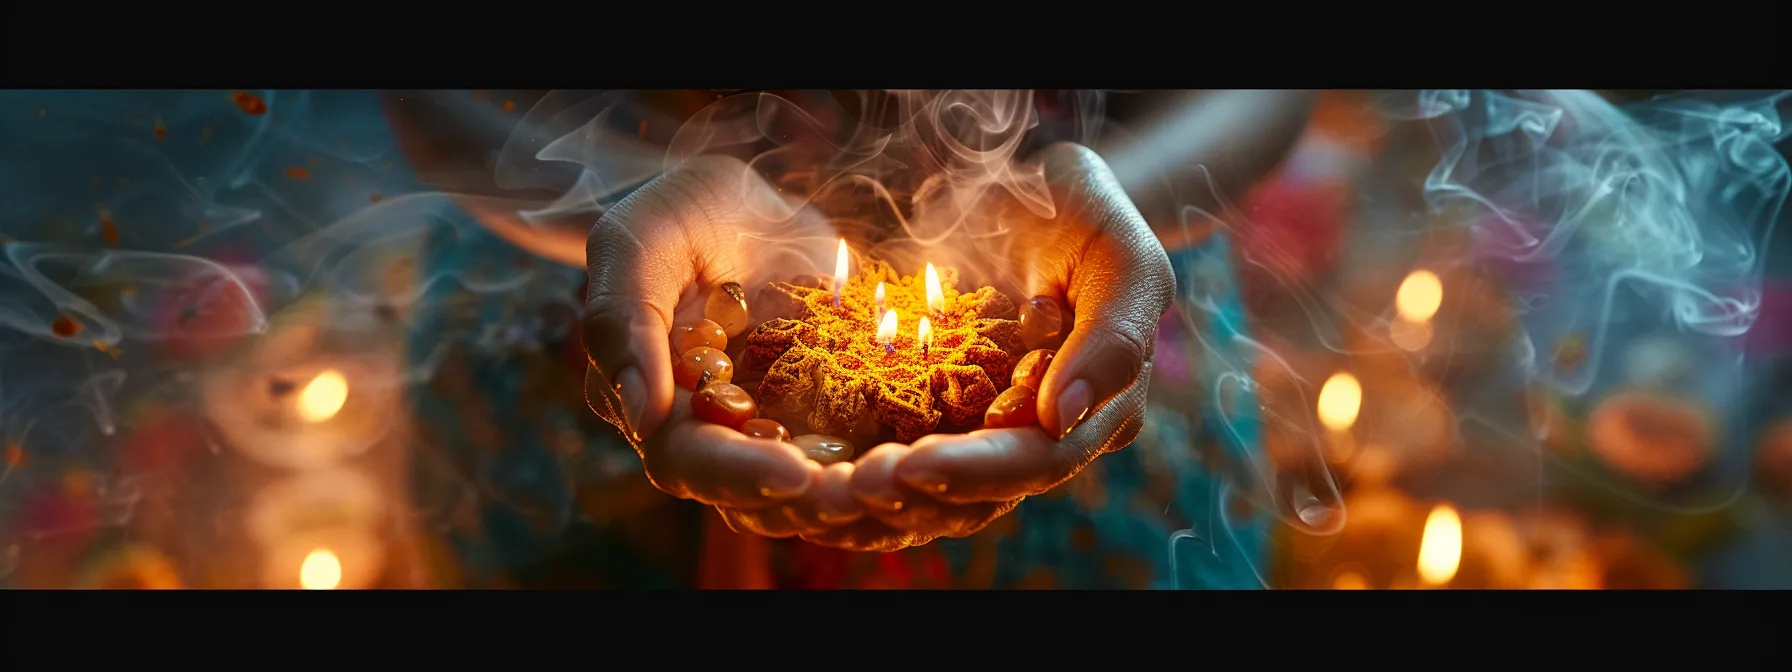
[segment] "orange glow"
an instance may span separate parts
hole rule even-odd
[[[1403,281],[1396,293],[1395,302],[1396,309],[1400,317],[1410,322],[1423,322],[1432,318],[1438,312],[1443,296],[1443,289],[1439,277],[1430,271],[1422,270],[1415,270]]]
[[[1361,575],[1355,572],[1347,571],[1336,576],[1331,587],[1335,590],[1365,590],[1369,588],[1367,580]]]
[[[924,354],[932,344],[931,325],[929,319],[924,316],[920,318],[918,325],[917,339]]]
[[[310,552],[300,566],[300,585],[306,590],[332,590],[338,587],[342,578],[342,567],[336,555],[328,549],[317,549]]]
[[[1454,578],[1459,566],[1462,550],[1462,529],[1460,517],[1454,508],[1446,504],[1439,504],[1429,515],[1425,525],[1418,558],[1418,571],[1421,578],[1429,585],[1442,586]]]
[[[928,309],[936,314],[944,313],[945,302],[941,285],[937,271],[932,264],[927,264],[925,268],[926,298]]]
[[[315,377],[300,393],[297,399],[297,411],[300,417],[308,422],[317,423],[325,422],[336,416],[345,404],[348,393],[347,379],[337,370],[326,370]]]
[[[1340,372],[1330,377],[1324,384],[1318,397],[1317,412],[1321,423],[1331,430],[1342,431],[1349,429],[1354,423],[1360,410],[1362,399],[1362,390],[1358,381],[1350,373]]]
[[[850,257],[847,245],[842,238],[838,246],[837,259],[835,268],[833,289],[836,303],[838,305],[840,293],[847,283]]]
[[[1409,352],[1417,352],[1424,349],[1431,342],[1433,331],[1430,321],[1414,322],[1403,319],[1398,319],[1389,324],[1389,338],[1398,347]]]
[[[898,330],[898,317],[895,310],[890,310],[884,314],[877,331],[877,338],[879,343],[888,346],[893,344]]]

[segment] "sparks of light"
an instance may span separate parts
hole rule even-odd
[[[846,242],[841,238],[838,248],[833,287],[835,304],[839,305],[841,292],[847,282],[850,257]]]
[[[931,345],[932,340],[930,320],[924,316],[918,321],[917,339],[921,348],[923,353],[927,352]]]
[[[333,590],[339,586],[342,576],[342,569],[340,561],[334,553],[327,549],[320,548],[312,551],[305,557],[300,568],[300,585],[307,590]]]
[[[1415,270],[1408,275],[1397,290],[1395,301],[1395,306],[1399,316],[1409,322],[1418,323],[1431,319],[1438,312],[1443,296],[1443,289],[1440,278],[1435,274],[1426,270]]]
[[[1320,421],[1329,429],[1336,431],[1348,430],[1356,420],[1362,403],[1362,390],[1357,380],[1350,373],[1340,372],[1331,376],[1324,384],[1318,397],[1317,412]]]
[[[945,302],[941,285],[937,271],[932,264],[927,264],[925,268],[926,298],[928,309],[937,314],[943,313],[945,306]]]
[[[1462,530],[1460,518],[1456,510],[1447,504],[1439,504],[1428,516],[1424,529],[1418,559],[1418,573],[1427,584],[1438,586],[1447,584],[1457,574],[1462,552]]]
[[[324,422],[336,416],[345,404],[348,393],[347,379],[337,370],[326,370],[318,375],[305,386],[297,398],[297,412],[302,419],[314,423]]]
[[[877,338],[879,343],[888,346],[893,344],[898,330],[898,318],[896,310],[891,310],[884,313],[883,317],[877,330]]]

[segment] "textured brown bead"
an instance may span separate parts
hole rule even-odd
[[[671,351],[675,353],[684,353],[696,348],[705,347],[726,351],[728,336],[720,325],[710,320],[705,319],[690,325],[682,325],[674,327],[671,333]]]
[[[827,465],[849,460],[853,457],[855,450],[852,442],[834,436],[815,434],[809,434],[795,437],[792,442],[812,460],[823,465]]]
[[[699,347],[683,353],[675,363],[673,372],[676,384],[688,390],[695,390],[704,373],[710,374],[712,383],[728,383],[732,380],[734,368],[732,362],[725,353],[718,349],[707,347]]]
[[[704,313],[705,318],[721,326],[728,337],[736,336],[748,326],[749,314],[744,287],[734,282],[727,282],[713,288],[708,296]]]
[[[1064,308],[1058,304],[1058,300],[1048,296],[1035,296],[1020,307],[1020,340],[1026,344],[1028,350],[1037,350],[1041,348],[1055,348],[1064,343]]]
[[[757,405],[748,393],[740,387],[726,383],[714,383],[697,392],[692,398],[692,407],[694,415],[701,420],[738,429],[757,416]]]
[[[791,441],[792,437],[788,430],[781,424],[774,420],[763,418],[756,418],[747,421],[740,427],[740,431],[750,437],[770,439],[787,442]]]
[[[1034,390],[1042,389],[1043,380],[1055,356],[1055,350],[1043,349],[1030,352],[1022,358],[1012,371],[1011,386],[1030,388]]]
[[[1030,426],[1037,423],[1037,402],[1035,389],[1016,385],[1005,391],[992,402],[985,415],[984,428],[1014,428]]]

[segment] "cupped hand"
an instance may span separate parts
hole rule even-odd
[[[891,550],[926,540],[863,518],[866,510],[848,491],[856,466],[849,463],[822,468],[789,443],[749,437],[734,429],[697,420],[691,412],[691,392],[674,385],[669,338],[680,297],[691,289],[749,280],[748,262],[766,253],[747,232],[778,230],[782,239],[814,238],[823,256],[831,257],[836,239],[818,220],[770,222],[758,218],[746,203],[777,197],[766,183],[741,161],[723,156],[702,156],[680,164],[610,209],[590,232],[586,256],[590,281],[582,335],[590,362],[586,385],[588,403],[598,415],[618,428],[639,454],[650,482],[668,494],[716,506],[733,529],[774,537],[821,534],[845,529],[830,544],[859,550]]]
[[[1013,508],[1023,497],[1042,493],[1073,477],[1098,456],[1128,445],[1141,431],[1157,325],[1175,293],[1175,282],[1164,250],[1103,161],[1091,150],[1069,143],[1046,148],[1040,157],[1055,206],[1052,218],[1028,215],[1020,208],[1007,208],[1008,226],[1025,233],[1013,258],[1033,280],[1032,293],[1061,300],[1075,313],[1072,327],[1037,392],[1038,427],[980,430],[960,435],[928,435],[908,445],[890,443],[877,446],[859,460],[851,478],[852,496],[866,506],[867,523],[805,538],[824,543],[839,542],[872,523],[910,533],[917,539],[969,535]]]

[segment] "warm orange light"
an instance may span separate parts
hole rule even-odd
[[[1432,318],[1438,312],[1443,296],[1443,290],[1440,278],[1434,273],[1424,270],[1415,270],[1407,276],[1397,291],[1395,301],[1396,309],[1400,317],[1410,322],[1423,322]]]
[[[1415,322],[1400,318],[1390,323],[1388,332],[1390,340],[1398,347],[1409,352],[1417,352],[1424,349],[1431,341],[1433,334],[1433,329],[1429,321]]]
[[[945,302],[941,285],[937,271],[932,264],[927,264],[925,269],[926,297],[928,309],[937,315],[944,312]]]
[[[1446,504],[1440,504],[1428,515],[1422,538],[1418,560],[1418,571],[1420,578],[1430,585],[1437,586],[1445,585],[1455,576],[1460,563],[1462,548],[1462,528],[1460,518],[1455,509]]]
[[[1369,588],[1367,580],[1360,574],[1350,571],[1346,571],[1336,576],[1333,582],[1333,590],[1365,590]]]
[[[849,250],[843,238],[839,243],[834,278],[833,288],[836,306],[840,301],[840,293],[847,283],[849,266]]]
[[[876,314],[882,314],[885,310],[885,302],[886,292],[884,282],[879,282],[876,287],[875,292]]]
[[[342,567],[336,555],[329,550],[320,548],[310,552],[300,566],[300,585],[306,590],[333,590],[339,586],[342,576]]]
[[[898,330],[898,317],[895,309],[885,312],[877,331],[877,336],[878,342],[884,345],[889,346],[893,344]]]
[[[918,321],[917,339],[924,354],[930,347],[932,342],[931,327],[930,320],[924,316]]]
[[[321,423],[334,417],[344,405],[348,394],[348,385],[345,377],[340,372],[333,370],[326,370],[315,377],[298,395],[296,409],[299,416],[308,422]]]
[[[1340,372],[1330,377],[1324,384],[1318,397],[1317,412],[1320,422],[1329,429],[1336,431],[1348,430],[1354,423],[1359,412],[1362,400],[1362,390],[1357,380],[1350,373]]]

